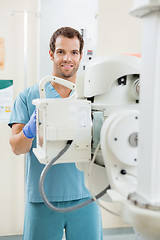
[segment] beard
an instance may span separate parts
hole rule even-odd
[[[62,69],[59,65],[55,64],[54,68],[56,71],[58,77],[62,78],[66,78],[67,79],[73,76],[77,73],[79,66],[79,62],[77,65],[73,66],[72,71],[71,69],[69,70]]]
[[[67,73],[67,71],[62,71],[61,69],[61,73],[64,78],[69,78],[75,75],[78,70],[79,66],[80,65],[76,66],[76,67],[72,69],[73,70]]]

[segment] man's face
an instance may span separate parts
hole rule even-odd
[[[66,79],[68,79],[74,76],[76,73],[78,69],[82,56],[81,56],[79,51],[80,47],[80,43],[78,38],[77,37],[71,38],[67,38],[62,36],[58,36],[55,43],[55,51],[53,54],[50,50],[50,56],[52,57],[54,65],[53,71],[53,75]]]

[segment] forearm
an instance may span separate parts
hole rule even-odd
[[[33,138],[30,139],[26,138],[24,134],[23,135],[23,131],[21,131],[21,132],[15,135],[12,135],[10,139],[10,144],[12,148],[12,151],[17,155],[23,154],[29,152],[30,148],[31,149]]]

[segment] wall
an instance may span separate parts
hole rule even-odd
[[[141,20],[128,14],[131,9],[133,4],[133,0],[121,0],[119,1],[115,0],[109,1],[111,0],[99,0],[98,32],[98,55],[104,55],[122,53],[141,53]]]
[[[21,0],[0,0],[0,37],[4,38],[5,48],[5,61],[4,70],[0,70],[0,79],[6,80],[8,79],[12,79],[14,88],[13,99],[14,100],[20,91],[24,89],[25,85],[30,85],[37,80],[37,71],[36,60],[37,56],[36,31],[37,19],[35,14],[30,13],[28,17],[28,56],[27,75],[28,83],[25,84],[25,76],[24,71],[26,67],[24,67],[24,15],[22,11],[27,10],[31,12],[35,11],[37,7],[36,1],[28,0],[29,1]],[[1,133],[0,142],[0,204],[0,236],[9,235],[21,234],[23,229],[24,207],[24,156],[15,156],[12,152],[9,144],[9,140],[11,133],[11,129],[7,126],[7,122],[0,123],[0,135]],[[17,10],[15,14],[12,14],[13,10]]]
[[[98,20],[98,42],[97,51],[99,56],[106,55],[116,54],[129,53],[141,53],[141,20],[131,16],[129,14],[130,9],[132,8],[133,0],[121,0],[119,1],[115,0],[109,1],[111,0],[99,0],[99,4],[98,9],[99,7]],[[106,212],[106,211],[102,210],[103,226],[105,228],[115,228],[129,226],[124,224],[120,218]],[[115,209],[114,205],[111,203],[102,202],[103,205],[114,211]]]

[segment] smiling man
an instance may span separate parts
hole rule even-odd
[[[65,228],[66,240],[103,240],[102,230],[101,213],[99,208],[96,203],[92,203],[78,210],[68,213],[58,213],[51,210],[45,205],[39,191],[39,181],[40,175],[44,167],[44,165],[39,162],[33,153],[32,148],[36,147],[36,123],[35,106],[31,104],[33,99],[39,98],[39,88],[38,83],[33,86],[22,91],[15,101],[9,124],[12,129],[12,135],[10,139],[10,144],[14,153],[18,155],[20,154],[27,153],[26,166],[26,202],[23,240],[62,240],[63,232]],[[83,173],[77,169],[74,163],[54,164],[46,176],[45,187],[45,193],[49,201],[57,207],[68,207],[82,202],[91,197],[91,196],[84,184],[84,177]],[[76,82],[77,72],[82,56],[82,51],[84,43],[82,37],[78,31],[69,27],[63,27],[54,32],[50,40],[50,49],[49,53],[52,61],[53,61],[53,75],[67,80],[72,82]],[[51,82],[47,82],[45,87],[46,97],[51,98],[66,98],[71,94],[71,90],[59,84]],[[54,116],[54,109],[53,111],[53,118]]]
[[[54,49],[52,49],[52,43],[51,46],[50,46],[52,50],[50,50],[49,53],[54,64],[53,69],[53,75],[57,75],[62,77],[73,82],[75,82],[76,78],[76,73],[79,67],[80,61],[82,57],[82,52],[80,52],[80,44],[79,39],[75,36],[74,38],[70,39],[66,37],[60,36],[56,38],[56,47],[54,51]]]
[[[52,61],[53,61],[53,70],[52,74],[55,76],[62,78],[75,83],[77,75],[77,72],[82,56],[83,43],[81,35],[77,32],[73,30],[70,28],[61,28],[56,31],[52,36],[50,40],[50,49],[49,53]],[[60,95],[62,97],[68,97],[70,93],[70,90],[60,85],[55,83],[51,83],[55,89]],[[70,32],[67,32],[66,29],[70,29]],[[65,94],[64,92],[65,89]]]

